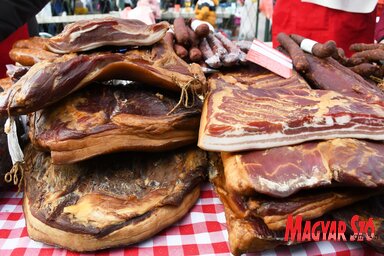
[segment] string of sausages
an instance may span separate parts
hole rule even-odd
[[[237,44],[233,42],[224,35],[220,33],[215,33],[213,28],[208,23],[195,20],[187,21],[187,22],[181,17],[174,19],[173,30],[171,29],[166,33],[165,40],[168,44],[172,46],[177,55],[188,62],[193,62],[212,68],[228,67],[246,63],[246,53],[252,43],[241,41]]]
[[[279,33],[277,39],[284,51],[286,51],[292,59],[293,64],[296,70],[302,73],[306,73],[308,71],[309,65],[306,59],[304,51],[306,51],[319,58],[333,58],[343,65],[349,68],[356,73],[366,78],[383,81],[384,71],[384,66],[382,62],[384,59],[384,44],[373,44],[355,43],[350,46],[350,50],[356,52],[349,58],[347,58],[344,53],[343,49],[337,47],[335,42],[331,40],[324,43],[319,43],[295,34],[288,35],[284,33]]]

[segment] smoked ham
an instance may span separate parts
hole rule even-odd
[[[384,140],[384,108],[379,104],[369,104],[364,99],[346,96],[331,90],[313,90],[295,73],[290,79],[285,79],[269,72],[260,71],[251,73],[252,79],[246,79],[250,76],[240,76],[236,74],[219,74],[209,80],[209,91],[205,101],[201,121],[198,146],[205,150],[234,152],[242,150],[259,149],[296,144],[312,140],[351,137],[378,140]]]
[[[207,159],[204,152],[196,148],[186,148],[171,152],[148,155],[140,153],[126,153],[107,155],[77,164],[61,166],[52,165],[49,155],[43,152],[37,152],[30,146],[25,150],[26,168],[24,175],[25,183],[23,208],[25,213],[28,233],[32,239],[76,251],[91,251],[130,244],[145,240],[174,223],[184,216],[199,197],[199,184],[204,178],[207,165]]]
[[[88,55],[84,55],[68,54],[56,59],[39,62],[30,68],[28,72],[16,83],[8,90],[0,94],[0,115],[6,115],[27,114],[44,108],[62,99],[75,91],[80,89],[90,84],[94,81],[102,81],[112,79],[124,79],[142,82],[149,85],[179,92],[183,90],[198,93],[202,93],[205,88],[205,77],[199,65],[195,64],[189,65],[182,60],[162,41],[153,47],[150,52],[144,49],[138,50],[131,50],[124,54],[116,53],[96,53]]]
[[[230,153],[222,153],[225,174],[227,183],[226,186],[237,193],[250,195],[259,193],[275,197],[287,197],[301,190],[317,187],[330,185],[368,187],[373,188],[384,187],[384,144],[379,142],[367,141],[352,139],[335,139],[321,142],[309,142],[298,145],[273,148],[265,150],[255,150],[246,152]]]
[[[108,17],[104,18],[80,21],[67,25],[61,33],[49,39],[46,45],[49,51],[61,54],[68,53],[87,51],[104,46],[147,46],[152,45],[161,40],[170,26],[167,22],[161,22],[151,25],[147,25],[143,22],[138,20],[114,18],[115,17]]]
[[[196,98],[193,105],[187,108],[182,105],[176,107],[179,100],[178,95],[144,87],[138,84],[125,87],[96,84],[82,90],[47,108],[31,114],[29,135],[34,146],[51,152],[51,156],[53,164],[65,164],[80,161],[94,156],[117,151],[160,151],[167,150],[197,142],[198,130],[202,102]]]

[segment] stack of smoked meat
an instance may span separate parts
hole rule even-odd
[[[235,255],[247,252],[263,251],[277,246],[318,240],[365,241],[379,250],[384,250],[383,231],[384,153],[384,92],[342,64],[341,52],[332,41],[322,44],[312,44],[312,53],[306,53],[298,46],[305,38],[295,35],[280,34],[278,38],[282,46],[281,50],[291,56],[295,69],[292,76],[286,79],[254,65],[234,71],[217,73],[208,79],[208,93],[205,99],[200,127],[198,144],[200,148],[217,153],[210,153],[210,179],[224,205],[231,251]],[[369,229],[354,229],[350,219],[357,214]],[[332,224],[321,229],[319,221],[327,220],[342,220],[347,225],[338,227]]]
[[[353,67],[368,62],[376,66],[370,58],[346,58],[333,41],[319,44],[297,35],[279,35],[280,50],[291,56],[295,69],[291,78],[285,79],[255,65],[244,65],[247,46],[235,44],[203,23],[186,23],[180,18],[175,20],[172,31],[165,21],[150,26],[139,21],[109,18],[78,22],[67,26],[62,33],[50,39],[34,38],[17,42],[9,54],[18,65],[8,67],[8,78],[0,81],[0,85],[5,89],[0,95],[0,117],[13,121],[16,116],[27,115],[30,144],[24,148],[24,157],[10,153],[15,167],[9,175],[17,180],[17,168],[21,169],[24,182],[24,211],[29,235],[32,239],[76,251],[91,251],[135,243],[150,237],[184,216],[199,196],[199,185],[209,169],[210,179],[224,205],[231,251],[236,255],[246,252],[261,251],[279,246],[314,240],[311,227],[327,218],[344,221],[346,226],[336,231],[331,224],[327,230],[316,230],[329,240],[338,232],[350,241],[349,234],[356,235],[350,220],[355,215],[375,229],[375,239],[365,241],[376,248],[383,250],[384,175],[384,92],[375,84],[358,75]],[[211,68],[232,67],[210,76],[207,82],[201,68],[207,65]],[[301,51],[300,44],[310,45],[310,54]],[[13,150],[17,136],[8,136]],[[199,98],[205,96],[204,105]]]
[[[208,163],[206,153],[196,147],[202,103],[196,95],[204,92],[206,84],[205,77],[199,65],[186,63],[176,55],[162,39],[169,28],[168,23],[162,22],[152,25],[147,25],[139,21],[108,18],[79,22],[66,26],[62,33],[50,39],[34,38],[16,43],[9,55],[21,65],[10,67],[9,78],[0,82],[4,87],[10,87],[0,94],[0,115],[5,118],[28,114],[30,144],[24,148],[24,159],[17,164],[23,169],[24,189],[24,201],[23,206],[29,235],[32,239],[76,251],[91,251],[134,243],[147,239],[177,221],[187,213],[199,196],[199,183],[204,179]]]

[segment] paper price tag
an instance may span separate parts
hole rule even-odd
[[[292,71],[293,67],[291,59],[277,50],[274,49],[262,42],[256,39],[255,38],[247,55],[247,60],[259,65],[285,78],[288,78],[292,76]]]

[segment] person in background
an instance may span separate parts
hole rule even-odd
[[[319,0],[277,0],[274,8],[272,22],[272,33],[273,45],[275,48],[278,44],[276,37],[281,31],[290,34],[295,33],[319,42],[323,43],[328,40],[334,40],[338,47],[343,48],[348,57],[352,54],[348,47],[353,43],[374,43],[374,36],[376,13],[375,9],[377,0]]]
[[[260,4],[259,5],[259,9],[260,13],[264,14],[265,17],[270,20],[272,19],[273,11],[274,2],[277,0],[259,0]]]
[[[169,8],[173,8],[174,6],[174,1],[170,0],[161,0],[160,5],[161,10],[164,10],[165,11],[169,9]]]
[[[132,19],[136,19],[142,21],[148,25],[156,23],[156,19],[160,19],[161,15],[159,3],[155,0],[138,0],[136,8],[131,9],[124,9],[120,14],[121,18]]]
[[[148,0],[149,5],[152,10],[153,14],[154,14],[154,18],[157,20],[161,19],[161,15],[160,4],[158,0]]]
[[[9,52],[14,42],[18,40],[25,39],[31,36],[38,34],[37,24],[35,16],[50,0],[1,0],[0,3],[0,78],[6,77],[6,70],[5,65],[8,64],[13,63],[9,57]]]
[[[216,7],[218,4],[218,0],[198,0],[195,7],[195,17],[196,19],[208,22],[213,26],[215,27],[216,25]]]
[[[257,1],[253,0],[240,0],[240,3],[242,3],[243,7],[241,11],[241,16],[239,32],[239,40],[253,40],[255,37],[256,27],[257,5]]]
[[[111,3],[110,0],[99,0],[98,4],[98,8],[100,12],[100,13],[104,14],[105,13],[109,13],[112,9]]]
[[[128,19],[128,14],[132,9],[132,5],[133,5],[131,1],[132,0],[125,0],[124,3],[124,5],[120,13],[120,17],[126,19]]]
[[[75,1],[74,14],[77,15],[88,14],[89,12],[88,8],[86,6],[86,2],[83,0],[77,0]]]

